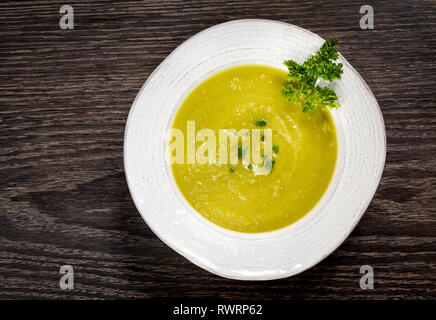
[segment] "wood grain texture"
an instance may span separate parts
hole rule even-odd
[[[84,1],[16,1],[0,2],[0,298],[93,298],[176,298],[191,297],[243,299],[436,299],[436,111],[435,101],[436,65],[436,1],[282,1],[269,0],[207,1]],[[339,249],[315,267],[295,277],[267,282],[243,282],[224,279],[200,269],[164,245],[145,224],[133,204],[125,181],[122,156],[124,127],[129,109],[142,84],[163,59],[183,41],[205,28],[229,20],[242,18],[262,18],[279,20],[298,25],[324,37],[340,39],[340,51],[365,79],[377,98],[383,113],[387,132],[388,150],[385,171],[376,195],[359,225]],[[66,264],[74,265],[75,289],[67,292],[59,289],[59,267]],[[375,273],[375,290],[362,290],[359,286],[359,267],[366,264],[373,266]],[[64,4],[72,5],[75,12],[75,30],[59,29],[59,8]],[[362,4],[372,4],[375,10],[375,30],[361,30],[359,9]]]

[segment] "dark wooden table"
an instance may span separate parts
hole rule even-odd
[[[242,299],[436,299],[436,102],[436,1],[262,1],[258,0],[220,1],[29,1],[0,2],[0,298],[173,298],[192,297]],[[207,27],[230,20],[242,18],[274,19],[298,25],[324,37],[340,39],[340,51],[365,79],[377,98],[386,124],[388,147],[386,166],[380,186],[364,217],[351,235],[333,254],[313,268],[295,277],[269,282],[246,282],[224,279],[200,269],[164,245],[145,224],[134,206],[127,187],[123,170],[123,134],[128,111],[139,89],[150,74],[169,53],[186,39]],[[61,265],[73,265],[75,274],[74,290],[60,290],[59,285],[59,269]],[[373,5],[375,12],[375,29],[361,31],[359,7],[365,4]],[[375,290],[361,290],[359,267],[367,264],[375,269]],[[74,10],[74,30],[60,30],[60,6],[70,4]]]

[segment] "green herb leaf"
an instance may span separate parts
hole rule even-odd
[[[230,173],[234,173],[235,172],[235,168],[232,167],[229,169]]]
[[[273,153],[278,153],[279,151],[279,147],[277,145],[273,145],[272,148],[272,150],[275,152]]]
[[[251,170],[253,167],[251,163],[249,164],[248,164],[247,168]]]
[[[266,121],[262,119],[254,119],[253,121],[254,125],[259,126],[257,127],[262,127],[267,125],[267,121]]]
[[[302,101],[302,108],[303,112],[309,112],[319,107],[323,108],[337,108],[340,106],[337,100],[338,98],[335,92],[331,89],[317,85],[317,81],[321,78],[327,81],[331,81],[335,79],[340,79],[343,72],[341,63],[335,63],[339,56],[336,47],[339,41],[335,39],[326,40],[315,55],[311,55],[302,65],[292,60],[287,60],[283,62],[288,67],[288,74],[287,76],[288,84],[282,88],[282,94],[289,102]]]

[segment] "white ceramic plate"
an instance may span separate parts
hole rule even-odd
[[[175,113],[186,95],[203,80],[218,71],[231,66],[246,64],[265,64],[286,70],[282,63],[286,58],[301,62],[320,48],[324,40],[315,34],[293,25],[267,20],[237,20],[211,27],[197,34],[183,43],[169,55],[151,75],[140,90],[130,111],[125,131],[124,152],[125,171],[130,191],[135,204],[143,218],[156,235],[170,247],[197,265],[211,272],[227,278],[249,280],[266,280],[292,276],[313,266],[332,252],[343,242],[357,224],[370,202],[376,190],[384,167],[386,144],[383,119],[377,101],[364,81],[346,60],[340,55],[344,68],[342,79],[331,84],[338,95],[341,108],[332,112],[337,129],[338,141],[338,159],[333,179],[326,193],[316,207],[299,221],[285,228],[271,232],[252,234],[240,233],[221,228],[205,219],[188,204],[175,185],[170,168],[166,151],[166,137]]]

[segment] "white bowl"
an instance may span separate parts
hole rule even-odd
[[[139,92],[130,111],[125,131],[124,152],[125,171],[130,191],[136,206],[143,218],[156,235],[169,246],[198,266],[223,277],[246,280],[269,280],[295,275],[315,265],[338,247],[346,238],[357,224],[372,199],[382,175],[386,152],[386,140],[383,119],[375,97],[362,78],[344,58],[340,56],[344,71],[342,79],[331,84],[338,95],[341,108],[331,112],[337,128],[338,144],[338,158],[334,175],[327,191],[315,208],[294,224],[276,231],[252,234],[235,232],[220,227],[210,222],[194,210],[185,200],[176,186],[170,168],[166,151],[167,135],[175,113],[186,95],[200,82],[219,70],[235,65],[248,64],[265,64],[286,70],[283,61],[288,58],[301,62],[320,48],[324,40],[311,32],[289,24],[266,20],[237,20],[211,27],[197,34],[183,43],[168,56],[150,76]]]

